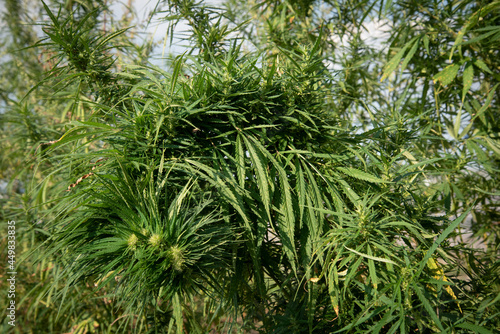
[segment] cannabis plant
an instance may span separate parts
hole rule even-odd
[[[51,273],[25,298],[36,311],[45,303],[54,309],[45,318],[53,330],[171,333],[243,332],[288,333],[412,333],[416,332],[491,333],[498,328],[498,235],[491,217],[495,215],[496,184],[466,188],[466,181],[497,179],[498,145],[494,136],[498,69],[490,69],[491,57],[475,50],[474,43],[496,44],[495,26],[475,27],[478,23],[462,22],[468,14],[493,23],[499,3],[440,6],[403,3],[284,1],[254,3],[227,2],[224,9],[190,1],[157,2],[155,14],[170,23],[169,33],[178,32],[180,21],[187,24],[184,50],[163,64],[135,61],[123,55],[140,53],[126,27],[105,32],[96,29],[105,10],[89,1],[87,5],[69,3],[69,8],[43,3],[46,19],[42,38],[29,49],[44,48],[52,60],[26,97],[41,95],[48,85],[55,87],[55,95],[39,103],[41,108],[62,105],[79,116],[64,117],[54,130],[23,144],[31,148],[31,163],[36,172],[22,171],[27,179],[32,178],[22,219],[34,219],[39,236],[27,258]],[[373,15],[393,23],[388,61],[385,52],[365,44],[361,34],[364,21]],[[457,61],[442,70],[434,63],[444,57],[432,42],[431,19],[447,24],[446,15],[451,15],[455,34],[446,35],[450,59]],[[472,214],[485,237],[482,251],[460,243],[460,231]],[[9,109],[6,125],[18,130],[13,119],[31,114],[31,106],[22,100]],[[76,299],[101,301],[78,319]],[[489,87],[475,87],[473,67],[483,70]],[[421,17],[422,25],[406,29],[403,22],[409,18]],[[415,73],[430,65],[431,76],[414,77],[406,72]],[[432,61],[417,60],[417,52],[434,57]],[[336,36],[348,43],[335,45]],[[456,80],[462,68],[464,81]]]

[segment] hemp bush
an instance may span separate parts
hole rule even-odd
[[[126,22],[116,23],[110,31],[101,31],[107,3],[95,1],[66,1],[66,6],[42,3],[44,37],[35,43],[32,37],[20,52],[38,73],[31,85],[17,73],[18,82],[2,93],[5,110],[0,123],[11,135],[1,135],[7,152],[29,152],[9,159],[25,166],[7,166],[3,179],[22,181],[26,191],[8,196],[1,218],[14,217],[23,223],[22,238],[30,245],[22,264],[41,276],[37,283],[25,276],[23,305],[29,305],[16,330],[40,331],[34,319],[52,332],[235,333],[253,331],[269,333],[469,333],[491,333],[499,329],[498,207],[498,58],[498,9],[500,2],[467,4],[406,2],[266,1],[257,3],[228,1],[223,9],[192,1],[159,1],[155,14],[170,22],[170,34],[181,20],[189,27],[184,53],[173,56],[162,66],[147,61],[153,46],[136,42]],[[389,25],[388,52],[366,44],[362,37],[363,24],[377,19]],[[460,241],[465,220],[471,220],[482,250]],[[39,68],[32,50],[43,50],[46,64]],[[10,44],[21,47],[18,39]]]

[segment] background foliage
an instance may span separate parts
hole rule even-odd
[[[4,0],[1,46],[1,221],[16,220],[17,241],[17,327],[11,328],[4,319],[1,329],[15,333],[59,332],[294,333],[432,333],[491,333],[500,330],[498,195],[500,58],[499,1],[228,1],[215,5],[187,0],[158,2],[150,18],[169,22],[165,44],[180,44],[163,60],[154,59],[154,39],[140,35],[142,25],[133,26],[134,13],[131,1],[119,19],[111,1],[47,1],[30,8],[23,1]],[[374,26],[383,32],[376,41],[367,34]],[[2,255],[7,262],[7,239],[2,237]]]

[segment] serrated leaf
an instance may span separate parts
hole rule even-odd
[[[428,263],[427,264],[428,268],[432,270],[434,273],[433,277],[437,279],[439,281],[449,282],[449,281],[445,274],[443,270],[433,258],[432,257],[428,259]],[[445,286],[445,289],[451,297],[455,300],[457,300],[457,298],[452,289],[450,286]],[[461,313],[462,311],[460,305],[458,305]]]
[[[404,60],[401,66],[401,71],[404,71],[409,63],[413,57],[419,45],[420,39],[421,38],[417,39],[410,50],[404,58]]]
[[[419,299],[422,303],[425,309],[434,322],[439,328],[442,331],[444,331],[444,328],[439,319],[434,309],[422,291],[420,287],[415,284],[412,284],[415,292]]]
[[[474,74],[474,72],[472,64],[468,63],[465,68],[463,74],[463,86],[462,99],[462,103],[464,103],[465,97],[472,85]]]
[[[339,315],[339,297],[338,280],[337,269],[335,265],[336,264],[331,264],[329,269],[328,280],[328,291],[329,293],[332,306],[337,316]]]
[[[428,35],[424,35],[423,40],[425,49],[426,49],[428,55],[430,55],[429,43],[429,39]]]
[[[414,275],[414,278],[418,278],[425,266],[426,266],[429,259],[437,249],[441,243],[445,240],[448,235],[454,231],[457,227],[465,218],[470,212],[471,208],[467,209],[462,215],[453,221],[441,234],[435,241],[429,249],[424,257],[421,261],[417,270]]]
[[[451,60],[456,47],[458,46],[460,51],[461,47],[460,44],[462,43],[463,39],[464,36],[468,28],[468,24],[470,23],[470,18],[466,23],[466,24],[458,33],[453,46],[450,52],[450,53],[449,59]]]
[[[487,73],[492,74],[492,72],[488,67],[482,60],[478,59],[474,60],[473,59],[473,64],[480,69]]]
[[[453,139],[457,140],[459,139],[455,136],[454,127],[453,129],[451,120],[446,119],[445,126],[448,132],[448,133]]]
[[[262,145],[258,140],[252,137],[243,137],[245,141],[251,142],[258,151],[271,162],[273,166],[278,173],[281,187],[278,191],[281,190],[280,197],[280,211],[279,228],[284,250],[290,262],[293,271],[296,273],[296,262],[295,260],[297,256],[295,245],[295,216],[293,208],[291,191],[291,187],[288,181],[288,176],[282,164],[276,160],[276,158],[266,149]]]
[[[491,36],[492,35],[497,33],[499,28],[500,27],[490,27],[495,29],[486,33],[480,35],[465,42],[460,43],[460,45],[466,45],[479,42],[480,41]]]
[[[436,74],[433,78],[434,83],[437,83],[437,81],[440,81],[443,86],[446,86],[452,82],[455,78],[457,74],[460,67],[460,65],[456,64],[452,64],[443,69],[442,71]]]
[[[176,60],[175,60],[173,73],[171,78],[170,89],[170,96],[173,96],[174,92],[176,88],[177,81],[181,73],[181,70],[184,64],[184,57],[187,52],[187,50],[184,54],[177,56]]]
[[[384,80],[396,69],[400,62],[404,54],[410,45],[411,45],[412,41],[411,41],[405,45],[386,65],[382,76],[380,80],[381,82]]]
[[[499,145],[498,141],[488,137],[486,137],[484,138],[488,146],[497,156],[498,157],[500,157],[500,143]]]
[[[454,52],[457,47],[461,53],[461,45],[464,37],[467,31],[480,21],[480,18],[485,16],[492,11],[496,10],[500,5],[500,1],[494,1],[484,6],[480,6],[480,8],[469,17],[465,24],[462,28],[458,33],[450,53],[449,59],[451,60]]]
[[[477,117],[481,117],[483,113],[487,110],[495,94],[497,88],[500,84],[497,84],[492,88],[488,94],[487,98],[485,102],[474,116],[473,119],[474,119]]]
[[[269,179],[266,172],[267,161],[265,161],[265,157],[259,152],[255,148],[247,139],[243,136],[244,141],[250,157],[253,167],[257,181],[257,186],[265,209],[268,216],[268,220],[271,221],[270,204],[271,201],[270,198],[268,182]]]
[[[133,79],[140,79],[141,77],[137,75],[125,72],[119,72],[117,73],[116,74],[116,75],[121,77]]]
[[[346,246],[344,246],[345,248],[354,253],[361,256],[375,261],[393,264],[398,266],[398,264],[391,260],[379,257],[373,256],[359,252]]]
[[[177,334],[182,334],[183,332],[183,324],[182,307],[179,295],[178,293],[175,293],[172,300],[173,309],[173,313],[177,328]]]
[[[373,259],[368,259],[368,265],[370,276],[370,278],[374,288],[377,289],[378,287],[378,281],[377,274],[375,266],[374,261]],[[367,245],[367,250],[368,256],[373,256],[372,253],[370,245]]]
[[[461,117],[462,109],[459,109],[457,116],[456,116],[453,128],[453,138],[458,139],[460,127],[461,125]]]
[[[356,205],[360,201],[360,197],[359,196],[350,186],[340,175],[336,175],[336,181],[340,184],[342,189],[352,203]]]
[[[298,177],[296,185],[296,189],[298,201],[299,215],[299,228],[302,228],[304,214],[304,210],[306,198],[306,186],[304,176],[304,174],[302,170],[302,167],[297,162],[296,167],[297,172],[298,170]]]
[[[482,148],[473,141],[475,140],[468,140],[464,143],[466,143],[468,150],[474,152],[475,154],[476,159],[482,162],[485,161],[487,161],[489,159]],[[500,193],[497,194],[500,195]]]
[[[248,231],[253,238],[253,233],[250,225],[250,221],[245,211],[245,208],[240,204],[242,203],[241,196],[237,191],[237,188],[232,184],[230,179],[226,179],[222,176],[216,171],[210,167],[199,162],[194,160],[187,159],[185,160],[188,165],[184,165],[188,170],[192,170],[196,174],[200,175],[203,177],[214,186],[218,188],[221,192],[228,200],[228,201],[240,215],[242,218]],[[194,170],[191,166],[198,168]],[[180,164],[178,168],[183,168]]]
[[[292,198],[290,190],[290,186],[285,176],[284,178],[281,172],[280,174],[281,183],[282,189],[280,210],[283,215],[280,226],[280,232],[282,239],[283,245],[286,253],[291,263],[292,267],[294,271],[296,270],[295,259],[297,255],[295,245],[295,218],[293,210],[292,202]]]
[[[387,181],[385,181],[371,174],[367,173],[355,168],[349,167],[337,167],[336,169],[340,171],[349,176],[362,180],[374,183],[387,183]]]
[[[241,140],[241,136],[237,136],[235,148],[235,153],[236,165],[238,182],[240,186],[240,187],[244,188],[245,178],[245,155],[242,144]]]
[[[465,135],[469,132],[473,125],[473,122],[469,122],[469,123],[463,130],[459,136],[459,139],[463,139]]]
[[[474,324],[468,323],[463,323],[456,326],[457,327],[470,330],[474,332],[474,333],[485,334],[493,334],[493,332],[488,329],[485,328]]]

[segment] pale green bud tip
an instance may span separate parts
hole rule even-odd
[[[135,250],[136,249],[136,245],[138,241],[137,235],[133,234],[132,233],[128,239],[127,243],[130,248]]]
[[[174,246],[170,248],[170,253],[172,265],[173,269],[179,272],[181,272],[183,268],[184,262],[184,258],[182,250],[178,247]]]
[[[161,243],[161,239],[160,235],[156,234],[153,234],[149,239],[149,243],[153,246],[155,247],[159,245]]]

